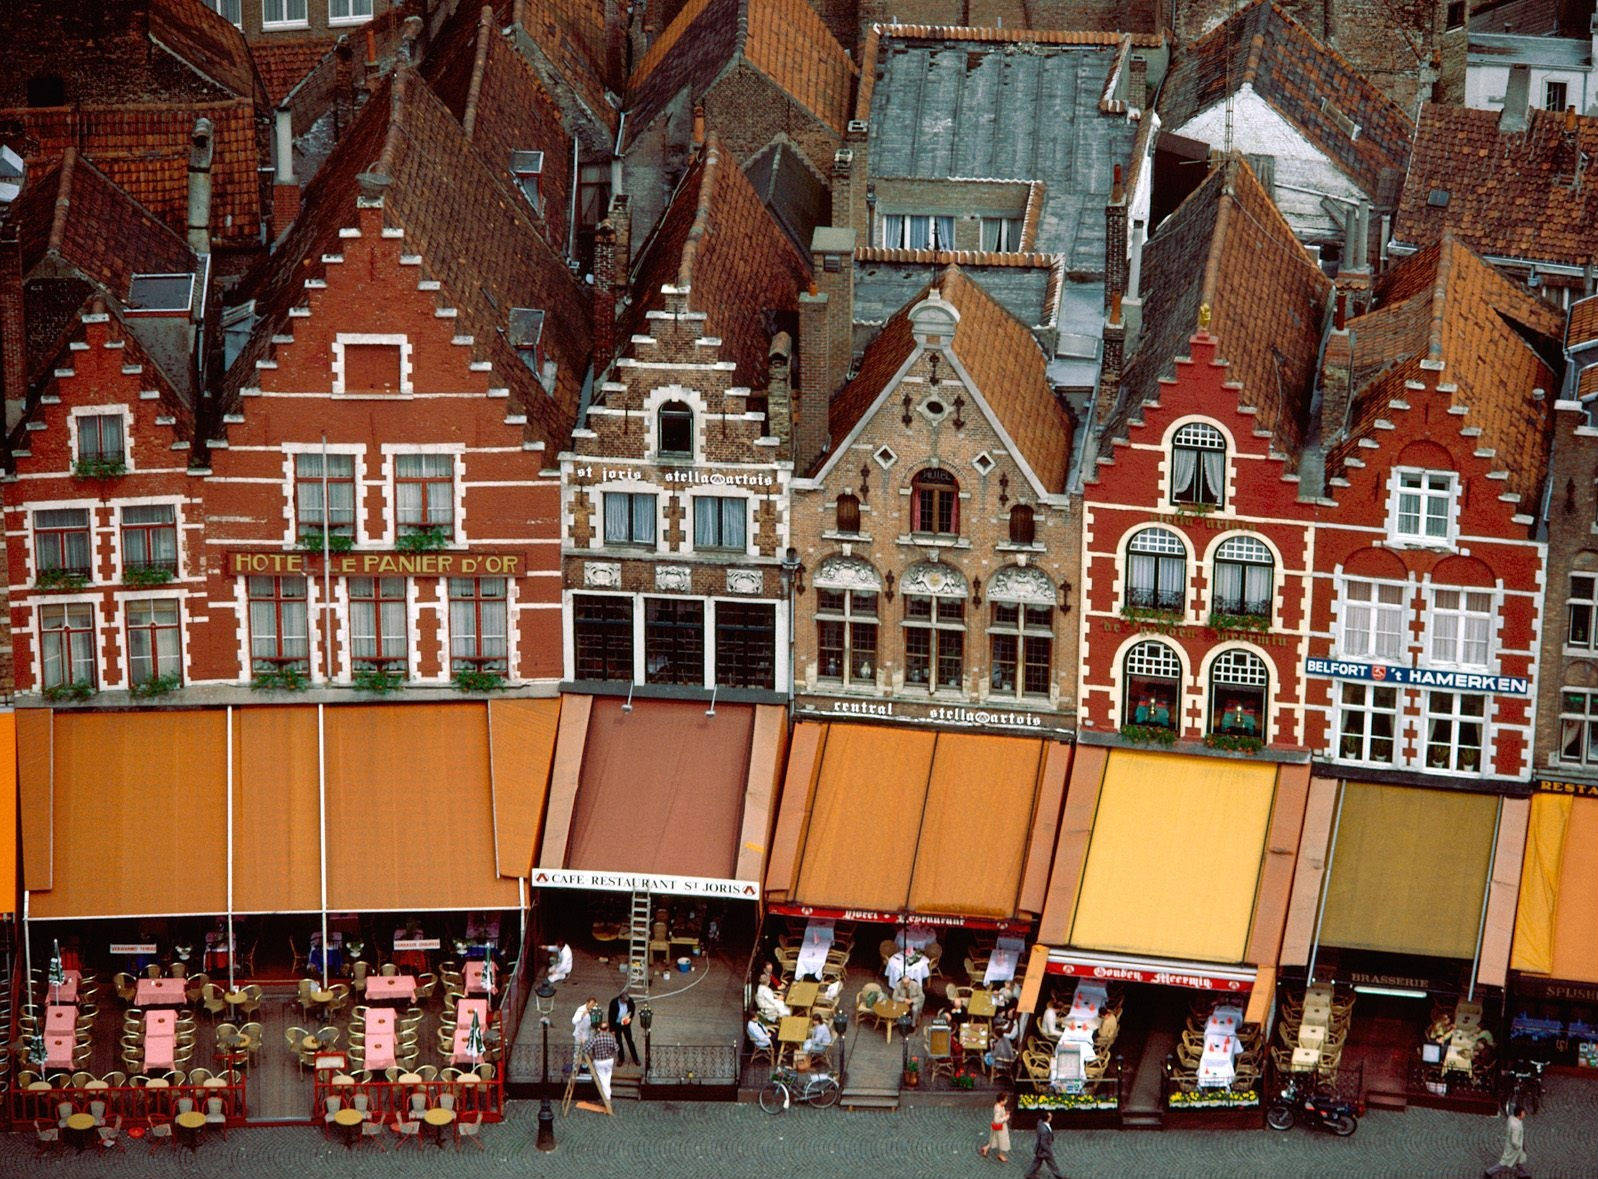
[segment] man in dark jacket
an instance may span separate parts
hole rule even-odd
[[[1054,1133],[1052,1129],[1052,1114],[1045,1110],[1040,1116],[1035,1129],[1036,1138],[1032,1165],[1023,1179],[1034,1179],[1045,1172],[1056,1179],[1065,1179],[1058,1167],[1054,1155]]]
[[[611,1029],[617,1040],[619,1049],[618,1062],[624,1064],[630,1049],[633,1065],[642,1064],[632,1034],[632,1024],[636,1011],[636,1005],[625,990],[610,1001],[607,1012],[607,1019]]]

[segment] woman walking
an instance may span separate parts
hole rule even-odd
[[[991,1150],[995,1153],[996,1162],[1007,1163],[1007,1153],[1010,1148],[1009,1126],[1010,1114],[1007,1095],[1001,1093],[996,1096],[990,1119],[990,1131],[987,1143],[978,1150],[983,1157],[988,1157]]]

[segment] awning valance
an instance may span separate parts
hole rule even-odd
[[[1598,983],[1598,800],[1540,793],[1532,798],[1511,964],[1517,970],[1569,982]]]

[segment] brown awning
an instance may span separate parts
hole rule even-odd
[[[53,796],[51,776],[53,753],[53,712],[48,709],[25,709],[16,714],[17,736],[16,754],[19,790],[24,890],[42,890],[51,888],[53,867]]]
[[[526,877],[531,869],[547,795],[561,705],[559,697],[546,699],[509,699],[489,702],[489,717],[492,797],[497,869],[501,876]]]
[[[226,714],[219,710],[165,710],[153,712],[61,713],[53,717],[52,764],[52,886],[30,896],[30,912],[40,918],[210,914],[226,911]]]
[[[7,820],[0,823],[0,913],[15,913],[17,909],[18,852],[17,834],[18,828],[14,818],[17,814],[18,788],[16,750],[16,717],[11,709],[0,710],[0,797],[4,803],[4,810]]]
[[[1248,943],[1244,957],[1245,962],[1267,967],[1277,963],[1291,894],[1298,849],[1309,789],[1310,769],[1308,765],[1283,765],[1278,769],[1275,797],[1265,843],[1265,854],[1258,883]]]
[[[320,854],[317,711],[314,705],[240,707],[234,713],[233,905],[236,912],[306,912],[320,909]]]
[[[496,867],[493,805],[490,791],[487,710],[481,702],[331,706],[324,710],[329,909],[348,911],[513,908],[521,903],[516,881],[500,876]]]
[[[1490,873],[1488,902],[1478,959],[1477,981],[1483,985],[1503,987],[1508,973],[1531,800],[1506,798],[1501,803],[1497,839]]]
[[[759,881],[764,869],[769,848],[773,819],[773,806],[779,777],[784,767],[788,733],[787,711],[784,706],[761,705],[756,707],[743,806],[743,816],[734,877],[741,880]]]
[[[1338,780],[1313,777],[1310,782],[1301,833],[1289,908],[1285,921],[1278,961],[1282,967],[1306,965],[1312,947],[1325,868],[1325,862],[1339,787]]]
[[[1070,780],[1059,823],[1058,843],[1038,932],[1038,941],[1049,945],[1062,946],[1069,940],[1072,920],[1085,867],[1100,795],[1111,751],[1105,747],[1085,745],[1076,747],[1071,766]]]

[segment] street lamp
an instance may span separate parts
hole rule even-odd
[[[534,990],[536,1008],[539,1013],[542,1036],[542,1097],[537,1119],[536,1149],[545,1152],[553,1151],[556,1147],[553,1129],[554,1116],[547,1089],[548,1079],[548,1039],[551,1022],[549,1016],[554,1010],[556,991],[546,975]]]
[[[781,578],[784,594],[787,600],[788,662],[788,695],[790,717],[792,713],[795,691],[795,607],[794,598],[799,585],[798,578],[802,567],[798,551],[790,545],[785,551],[780,567]]]
[[[848,1015],[844,1010],[840,1009],[835,1011],[832,1022],[836,1035],[838,1046],[838,1081],[841,1088],[844,1084],[845,1076],[845,1063],[847,1055],[845,1041],[845,1035],[848,1024]]]
[[[637,1018],[644,1033],[645,1045],[643,1074],[646,1081],[648,1077],[650,1056],[650,1032],[653,1021],[653,1010],[647,1002],[639,1002],[637,1010]]]

